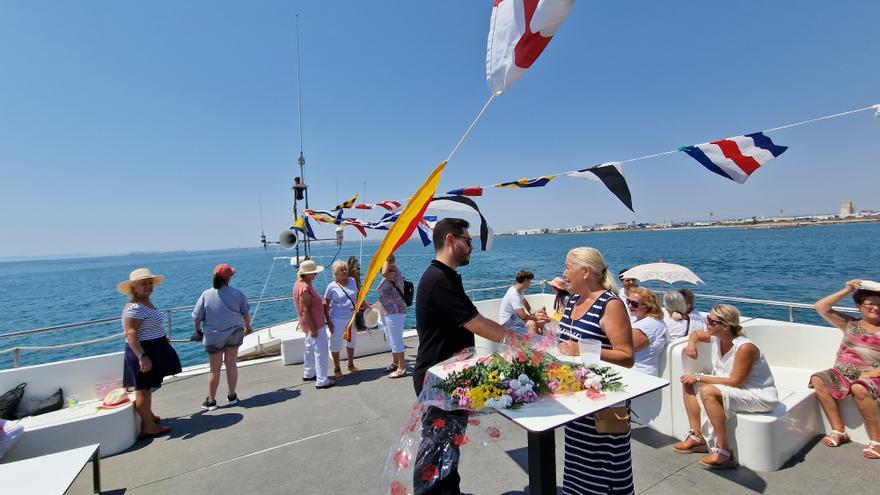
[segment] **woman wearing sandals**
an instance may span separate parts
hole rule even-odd
[[[130,298],[128,303],[123,307],[122,320],[126,344],[124,356],[123,383],[124,387],[135,390],[135,408],[141,419],[141,427],[140,438],[156,437],[169,433],[171,428],[157,426],[159,419],[152,411],[152,392],[160,387],[165,376],[181,373],[181,366],[178,355],[171,345],[166,335],[164,318],[165,314],[154,306],[150,299],[154,287],[164,280],[163,275],[153,275],[148,268],[139,268],[130,273],[129,279],[118,284],[117,290]]]
[[[733,306],[722,304],[714,307],[707,318],[707,331],[691,332],[688,344],[684,350],[685,355],[697,359],[697,342],[711,344],[712,375],[686,374],[681,376],[684,392],[684,401],[690,428],[684,440],[674,445],[674,451],[681,453],[709,452],[700,459],[700,466],[709,469],[721,469],[737,467],[737,462],[731,449],[727,419],[736,412],[770,412],[778,403],[778,396],[773,377],[765,358],[754,344],[743,335],[739,311]],[[708,416],[710,434],[714,432],[715,446],[710,453],[708,445],[701,432],[701,409]]]
[[[403,276],[396,264],[395,256],[391,254],[387,259],[382,269],[382,275],[383,279],[377,287],[378,299],[384,309],[383,324],[393,357],[393,363],[385,368],[385,372],[391,372],[388,378],[398,378],[407,376],[405,356],[405,346],[403,340],[403,329],[407,308],[403,295]]]
[[[354,364],[354,351],[356,343],[357,329],[353,327],[349,342],[343,343],[343,337],[347,327],[353,315],[353,309],[358,293],[354,278],[349,277],[348,265],[345,261],[337,260],[330,266],[334,279],[327,287],[324,294],[324,301],[325,313],[331,335],[329,349],[333,360],[335,380],[342,380],[344,376],[341,370],[340,355],[343,345],[346,349],[348,361],[348,369],[351,374],[360,371]]]
[[[863,455],[870,459],[880,459],[880,412],[877,407],[880,396],[880,283],[850,279],[843,289],[827,296],[816,303],[815,307],[820,316],[844,333],[843,339],[833,368],[816,373],[811,377],[810,386],[815,389],[817,398],[833,430],[822,440],[826,446],[836,447],[849,441],[837,402],[851,394],[863,419],[870,443],[863,450]],[[833,306],[850,293],[861,314],[862,319],[856,319],[833,310]]]

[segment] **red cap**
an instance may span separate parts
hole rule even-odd
[[[224,263],[216,266],[214,270],[214,275],[219,276],[223,278],[228,281],[235,273],[235,270],[229,265]]]

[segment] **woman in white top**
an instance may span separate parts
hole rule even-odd
[[[743,335],[739,311],[733,306],[722,304],[714,307],[707,318],[707,332],[699,331],[691,332],[684,354],[692,358],[697,358],[697,342],[711,343],[713,371],[711,375],[695,374],[685,374],[680,377],[684,388],[684,403],[687,411],[690,428],[684,440],[674,445],[675,451],[681,453],[708,452],[708,445],[701,432],[701,410],[705,411],[715,438],[715,447],[712,452],[700,459],[700,465],[711,470],[736,467],[737,463],[730,446],[727,419],[736,412],[770,412],[778,403],[778,396],[773,377],[765,358],[754,344]]]
[[[354,311],[354,304],[358,296],[356,281],[349,276],[348,265],[347,261],[337,260],[330,266],[335,281],[329,283],[324,294],[324,304],[325,318],[331,333],[329,349],[334,365],[334,375],[336,380],[342,380],[344,376],[341,370],[340,359],[340,353],[344,345],[346,349],[348,361],[348,369],[351,374],[359,371],[354,362],[354,354],[357,332],[357,328],[353,324],[349,342],[343,343],[343,338]]]
[[[702,330],[706,330],[707,326],[705,316],[695,309],[695,294],[689,289],[685,288],[681,288],[676,290],[681,294],[685,301],[686,307],[684,314],[687,314],[690,322],[689,327],[689,331]]]
[[[687,301],[680,290],[672,290],[664,295],[664,306],[669,315],[663,319],[669,331],[669,336],[670,340],[687,337],[691,331],[701,330],[705,330],[705,326],[699,313],[696,314],[700,317],[692,317],[689,310]]]
[[[498,323],[518,334],[532,334],[541,333],[541,328],[549,319],[544,311],[539,311],[533,314],[530,307],[523,294],[530,286],[534,276],[532,272],[525,270],[520,270],[515,277],[516,283],[508,289],[500,304]]]
[[[669,340],[667,328],[663,320],[663,314],[656,297],[651,290],[641,287],[634,287],[629,290],[627,301],[631,314],[635,319],[632,323],[633,341],[635,353],[635,368],[644,373],[655,376],[660,376],[659,364],[662,355],[666,350]]]

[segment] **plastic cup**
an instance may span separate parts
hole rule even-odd
[[[79,396],[75,394],[71,395],[66,398],[66,402],[68,406],[69,409],[74,409],[78,408],[79,402]]]
[[[600,341],[591,339],[583,339],[578,341],[581,359],[582,363],[588,365],[593,364],[600,361],[602,345]]]

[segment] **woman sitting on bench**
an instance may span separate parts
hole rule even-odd
[[[880,311],[880,283],[857,280],[851,280],[846,283],[843,289],[827,296],[814,305],[820,316],[844,333],[844,337],[838,352],[834,367],[812,375],[810,383],[833,430],[822,441],[826,446],[836,447],[849,441],[837,402],[851,394],[864,421],[870,442],[863,451],[864,456],[871,459],[880,459],[880,412],[877,407],[880,396]],[[851,293],[863,318],[855,319],[834,310],[832,306]]]
[[[707,331],[695,331],[690,334],[688,344],[684,350],[685,355],[697,359],[697,342],[710,343],[713,368],[711,375],[695,374],[685,374],[680,377],[684,388],[684,401],[690,428],[684,440],[674,445],[674,451],[681,453],[708,452],[708,445],[701,432],[701,410],[705,410],[709,423],[709,434],[715,438],[715,447],[712,452],[700,459],[700,466],[709,469],[720,469],[736,467],[737,463],[730,446],[727,422],[730,416],[739,412],[770,412],[778,403],[778,396],[773,377],[765,358],[754,344],[742,334],[739,311],[733,306],[722,304],[714,307],[707,318]]]

